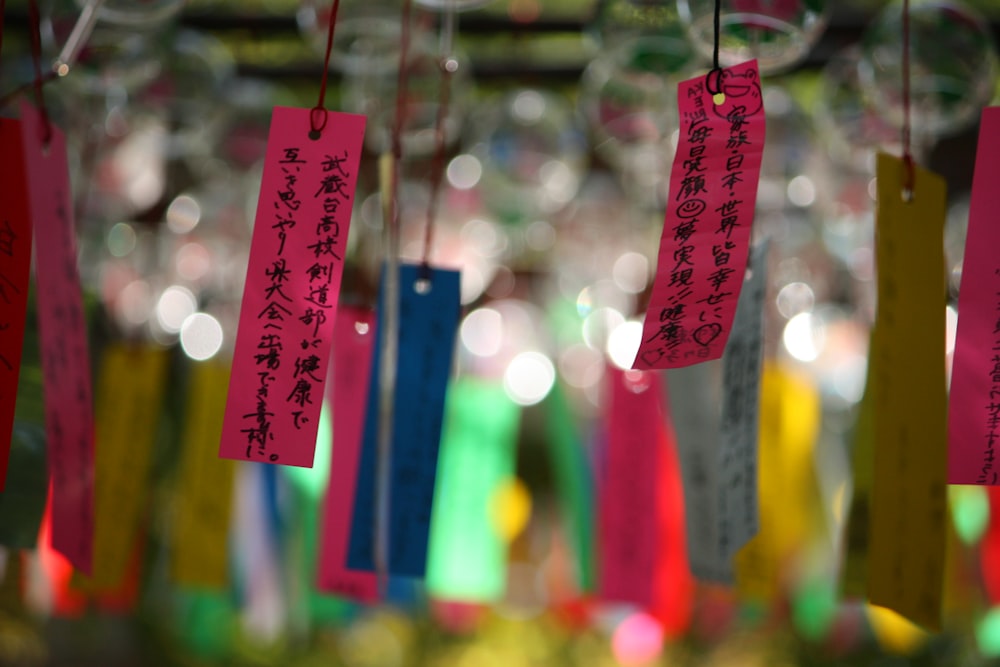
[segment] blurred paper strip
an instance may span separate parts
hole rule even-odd
[[[670,415],[675,428],[678,456],[683,484],[688,561],[691,571],[698,580],[727,584],[733,582],[733,563],[720,549],[719,531],[720,521],[720,492],[719,443],[722,361],[712,360],[701,364],[668,370],[665,374]]]
[[[607,378],[606,421],[607,441],[599,492],[599,595],[605,601],[629,602],[648,609],[653,606],[658,556],[662,548],[657,493],[665,425],[661,402],[660,385],[656,374],[642,371],[624,371],[610,365],[606,372]]]
[[[687,630],[693,617],[696,583],[690,569],[687,556],[683,488],[675,438],[667,415],[668,424],[661,437],[660,471],[657,492],[660,539],[661,546],[657,558],[657,569],[655,583],[655,598],[651,613],[661,624],[666,638],[682,637]]]
[[[778,599],[794,570],[794,565],[816,537],[825,530],[824,515],[814,464],[814,453],[821,422],[821,399],[812,378],[772,363],[764,365],[761,381],[758,491],[760,524],[758,534],[737,553],[735,561],[738,593],[745,599],[772,601]]]
[[[554,481],[558,497],[559,509],[568,534],[569,544],[575,558],[577,592],[585,593],[593,591],[595,586],[594,541],[594,483],[592,469],[585,446],[579,434],[564,391],[560,383],[556,382],[545,402],[547,410],[546,437],[555,477]]]
[[[504,513],[517,509],[505,506],[504,489],[513,480],[520,409],[507,395],[502,385],[466,377],[458,381],[449,389],[432,518],[426,585],[429,594],[440,599],[470,602],[496,602],[505,594],[506,584],[507,542],[504,532]]]
[[[869,602],[889,608],[932,631],[940,628],[946,541],[947,421],[945,366],[945,274],[942,242],[945,217],[945,182],[937,175],[916,167],[912,201],[905,203],[902,197],[905,166],[900,159],[880,153],[877,159],[876,255],[878,270],[877,336],[872,354],[876,359],[874,427],[877,445],[875,449],[870,540],[871,549],[868,584]]]
[[[377,580],[375,574],[347,569],[346,562],[358,470],[360,463],[366,404],[370,389],[372,357],[376,344],[375,312],[353,308],[341,308],[335,325],[330,378],[327,383],[327,395],[332,407],[332,458],[323,508],[321,548],[318,572],[318,586],[321,591],[338,594],[362,602],[371,603],[378,599]]]
[[[1000,256],[996,253],[1000,245],[1000,227],[997,223],[997,213],[1000,208],[1000,106],[983,109],[972,189],[958,306],[959,314],[949,401],[949,484],[1000,484],[1000,463],[996,463],[996,451],[1000,446]]]
[[[92,398],[92,383],[86,321],[82,299],[78,263],[78,252],[65,137],[57,127],[46,128],[42,114],[22,99],[20,109],[26,172],[35,238],[35,269],[42,367],[44,382],[47,460],[52,489],[51,530],[52,546],[66,557],[78,571],[89,575],[92,566],[95,512],[94,481],[94,420]],[[46,144],[42,143],[48,129],[52,129]]]
[[[763,350],[764,302],[767,284],[768,239],[751,249],[751,272],[742,289],[733,323],[733,329],[723,357],[723,392],[718,454],[718,481],[719,517],[717,540],[718,555],[727,562],[755,535],[759,527],[758,507],[757,466],[759,422],[759,396]]]
[[[150,493],[150,472],[158,431],[161,406],[166,379],[168,353],[167,349],[146,345],[113,344],[104,350],[97,387],[96,426],[96,447],[94,563],[91,575],[79,579],[79,586],[89,592],[105,592],[118,589],[128,569],[140,531],[146,520]]]
[[[172,531],[171,576],[177,585],[213,589],[224,588],[229,581],[228,539],[233,501],[233,481],[236,462],[217,457],[217,446],[221,433],[230,369],[228,364],[212,360],[192,363],[187,394],[188,398],[175,497],[175,511]]]

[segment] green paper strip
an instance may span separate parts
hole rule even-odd
[[[476,602],[496,601],[503,596],[506,586],[506,544],[493,517],[493,506],[499,490],[513,477],[515,469],[515,450],[521,410],[506,395],[502,386],[473,379],[462,379],[448,389],[446,414],[432,515],[426,586],[432,596],[450,600]]]
[[[547,440],[550,450],[560,508],[570,536],[571,547],[576,557],[577,581],[580,592],[592,592],[595,588],[593,482],[590,468],[584,447],[562,387],[557,382],[546,400],[547,414]]]

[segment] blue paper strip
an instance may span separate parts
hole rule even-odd
[[[431,268],[428,291],[418,290],[418,282],[422,276],[420,266],[403,264],[400,268],[399,349],[392,425],[393,429],[390,482],[388,574],[421,578],[425,574],[430,524],[447,385],[451,369],[455,336],[460,312],[459,272]],[[376,471],[378,424],[378,382],[373,380],[370,385],[347,559],[348,569],[375,571],[374,552],[376,503]],[[371,378],[380,378],[380,354],[374,354]],[[380,293],[378,323],[383,321],[383,294]]]

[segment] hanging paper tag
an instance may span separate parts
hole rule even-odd
[[[571,412],[562,386],[557,382],[546,399],[547,415],[546,429],[547,435],[546,442],[549,448],[554,477],[554,482],[559,498],[559,504],[576,562],[576,580],[579,592],[584,593],[592,591],[595,583],[594,540],[593,475],[585,446],[576,429],[574,416]]]
[[[171,566],[172,579],[177,585],[220,589],[225,588],[229,580],[228,540],[233,500],[233,480],[237,463],[217,457],[217,447],[221,433],[230,369],[227,363],[210,360],[191,364],[184,425],[181,441],[181,454],[176,491],[172,537]]]
[[[733,580],[733,568],[731,560],[723,556],[719,547],[720,503],[719,438],[719,415],[722,363],[715,361],[671,370],[665,374],[670,415],[674,425],[684,494],[684,502],[687,532],[687,547],[690,570],[698,580],[730,584]]]
[[[219,454],[226,458],[311,467],[325,382],[365,124],[364,116],[329,111],[326,128],[318,139],[310,138],[310,109],[275,107],[273,111],[241,311]]]
[[[459,272],[440,269],[430,270],[429,281],[421,281],[421,266],[402,265],[399,272],[400,285],[398,366],[393,404],[388,530],[388,574],[423,578],[426,567],[427,549],[446,390],[452,362],[454,339],[460,313]],[[351,569],[371,571],[375,569],[374,556],[377,439],[378,431],[378,379],[380,371],[380,355],[376,354],[373,362],[362,451],[355,496],[347,565]]]
[[[764,109],[756,60],[724,69],[718,79],[726,101],[716,106],[702,76],[678,84],[678,103],[681,122],[679,142],[672,167],[668,203],[658,257],[658,267],[644,321],[642,341],[632,367],[640,369],[675,368],[722,357],[737,304],[747,258],[765,135]]]
[[[509,510],[500,503],[500,493],[513,478],[515,470],[515,451],[521,410],[507,395],[502,385],[464,377],[448,391],[446,417],[438,466],[440,470],[434,499],[426,581],[427,592],[438,599],[473,602],[497,602],[506,592],[507,544],[502,529],[503,513]]]
[[[932,630],[940,628],[946,533],[947,436],[944,351],[945,347],[945,273],[941,243],[945,214],[945,183],[939,176],[916,167],[912,203],[902,201],[904,165],[900,159],[880,153],[877,160],[876,254],[878,270],[877,336],[872,354],[876,359],[874,426],[876,439],[870,542],[871,546],[868,587],[870,603],[887,607]]]
[[[0,492],[5,487],[26,318],[30,273],[32,232],[21,123],[12,119],[0,119],[0,153],[5,157],[0,163],[0,302],[2,306],[0,310]]]
[[[608,367],[607,445],[599,496],[600,597],[606,601],[629,602],[648,608],[654,603],[656,565],[661,547],[660,543],[657,492],[664,424],[659,383],[655,374]]]
[[[763,345],[763,320],[769,239],[752,248],[750,265],[752,269],[740,296],[731,335],[723,357],[723,394],[719,444],[719,520],[717,542],[720,555],[727,563],[758,531],[757,480],[757,464],[759,421],[759,394]]]
[[[53,489],[52,510],[52,547],[61,553],[80,571],[87,574],[91,572],[94,500],[93,493],[93,423],[89,355],[77,260],[76,240],[64,135],[53,125],[48,146],[43,146],[41,137],[45,134],[42,117],[29,103],[21,102],[20,109],[23,144],[32,219],[36,236],[36,278],[42,365],[44,381],[48,465]]]
[[[122,344],[114,344],[105,349],[102,357],[96,401],[96,448],[94,566],[89,577],[79,582],[81,587],[92,592],[111,591],[121,584],[134,550],[138,531],[145,518],[150,469],[167,369],[167,350],[150,346],[132,347]]]
[[[374,312],[353,308],[343,308],[338,316],[334,331],[333,357],[327,391],[333,414],[332,456],[329,481],[324,502],[322,540],[318,579],[319,590],[340,595],[365,603],[375,602],[378,598],[377,578],[372,573],[352,571],[345,567],[365,419],[366,400],[370,391],[372,356],[377,343]]]
[[[995,252],[1000,245],[1000,230],[995,223],[1000,197],[997,180],[1000,175],[1000,106],[983,109],[973,181],[959,301],[959,315],[949,399],[949,484],[1000,484],[1000,463],[995,460],[1000,444],[1000,261]]]

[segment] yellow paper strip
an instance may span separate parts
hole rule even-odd
[[[852,490],[846,528],[843,568],[841,579],[843,592],[846,597],[864,599],[867,594],[871,493],[874,459],[874,379],[877,374],[874,355],[869,355],[865,392],[858,410],[858,415],[852,436],[851,458]],[[869,350],[875,351],[876,334],[873,329],[870,339]]]
[[[945,345],[945,274],[942,244],[946,194],[944,180],[932,173],[916,167],[913,202],[902,201],[905,166],[900,159],[880,153],[877,162],[876,254],[878,273],[877,335],[871,355],[875,358],[875,405],[874,414],[875,450],[872,495],[868,592],[870,603],[890,608],[932,631],[940,628],[946,546],[947,415],[944,353]]]
[[[90,578],[79,575],[73,580],[76,587],[91,592],[102,592],[116,589],[124,577],[135,547],[138,529],[146,514],[150,466],[156,438],[168,360],[167,350],[155,347],[114,344],[103,351],[96,400],[95,475],[95,527],[93,569]]]
[[[175,501],[172,546],[171,572],[174,583],[193,587],[224,588],[228,581],[228,556],[227,543],[232,505],[232,487],[236,462],[217,457],[217,448],[220,437],[230,372],[228,364],[210,361],[193,364],[188,393],[188,403]]]
[[[737,590],[741,598],[770,601],[780,594],[793,560],[823,527],[823,516],[813,461],[820,420],[820,398],[816,388],[809,380],[771,363],[765,362],[761,379],[758,485],[760,526],[759,532],[735,556]]]

